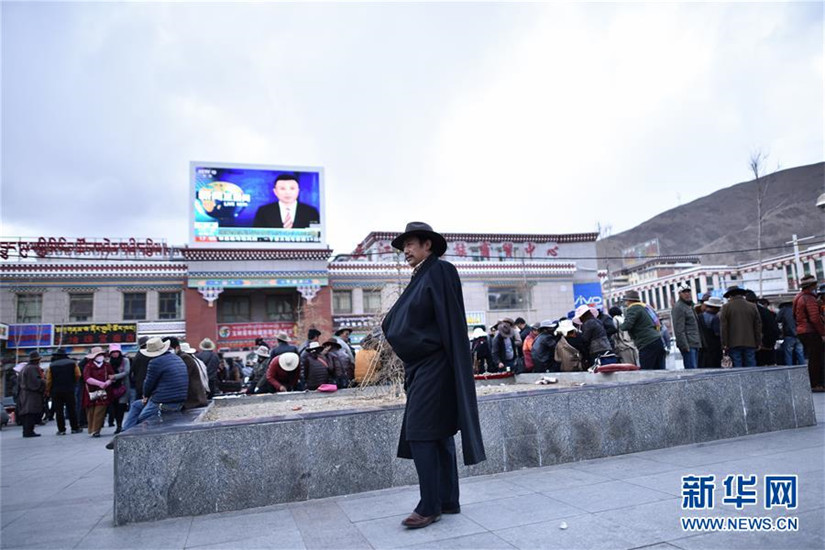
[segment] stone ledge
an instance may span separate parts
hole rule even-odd
[[[395,457],[403,410],[402,405],[204,423],[193,422],[202,411],[185,412],[161,423],[140,425],[117,438],[115,453],[114,521],[119,524],[242,509],[411,484],[417,481],[412,462]],[[479,412],[488,460],[475,466],[464,466],[458,434],[459,472],[461,476],[482,475],[759,433],[816,424],[806,366],[738,369],[623,373],[596,375],[588,373],[556,373],[587,385],[538,393],[525,391],[479,397]]]

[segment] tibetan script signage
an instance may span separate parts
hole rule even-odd
[[[91,324],[59,325],[55,326],[55,332],[54,341],[56,346],[73,345],[88,345],[122,343],[135,343],[137,339],[137,324],[105,323],[107,324]]]
[[[9,336],[7,346],[9,349],[16,348],[44,348],[52,346],[53,325],[49,324],[13,324],[9,326]]]
[[[5,260],[12,258],[22,259],[33,258],[97,258],[101,259],[116,258],[162,258],[170,256],[171,250],[164,240],[126,238],[122,239],[97,238],[89,239],[84,238],[72,239],[49,237],[41,237],[37,239],[17,238],[19,239],[0,238],[0,259]]]

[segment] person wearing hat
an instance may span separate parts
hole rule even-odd
[[[493,362],[499,371],[515,371],[522,345],[519,333],[515,326],[513,319],[506,317],[497,322],[497,332],[491,341],[491,351],[493,358]]]
[[[204,338],[199,344],[200,351],[196,353],[196,357],[202,361],[206,365],[209,384],[208,398],[210,398],[219,392],[218,383],[218,371],[221,360],[216,351],[216,344],[209,338]]]
[[[170,339],[165,341],[158,337],[152,337],[147,342],[146,348],[139,352],[150,358],[143,389],[144,393],[142,400],[132,403],[123,426],[124,432],[138,424],[161,414],[181,411],[188,395],[188,377],[187,366],[181,358],[170,350],[171,346]]]
[[[699,327],[699,322],[696,315],[692,298],[692,291],[689,283],[683,281],[677,288],[678,297],[671,311],[671,318],[676,345],[682,356],[684,369],[694,369],[698,367],[699,355],[702,345]]]
[[[322,355],[323,347],[319,342],[314,342],[309,345],[300,359],[301,367],[301,373],[300,377],[305,383],[306,389],[313,391],[322,385],[333,383],[335,373],[334,368],[330,363],[326,356]]]
[[[107,409],[111,399],[111,393],[107,390],[112,384],[112,378],[115,373],[110,363],[106,361],[105,351],[102,347],[94,346],[86,356],[87,361],[83,370],[83,377],[85,388],[83,395],[83,405],[86,411],[88,433],[93,437],[100,437],[100,433],[103,426]]]
[[[41,436],[33,430],[43,412],[43,398],[46,388],[46,384],[42,377],[40,366],[41,356],[36,350],[29,354],[28,361],[22,368],[18,374],[18,384],[19,392],[17,404],[16,415],[23,427],[23,437],[28,438]]]
[[[276,336],[277,346],[270,350],[269,361],[281,354],[289,352],[298,354],[298,348],[290,343],[290,336],[285,332],[281,331]]]
[[[397,455],[401,458],[412,459],[419,477],[420,500],[414,511],[401,523],[408,528],[423,528],[439,520],[442,513],[460,513],[459,486],[454,435],[461,430],[464,464],[476,464],[486,459],[480,426],[471,358],[467,348],[466,317],[460,278],[454,265],[440,259],[447,249],[446,239],[424,222],[411,222],[391,244],[395,249],[403,252],[406,261],[413,269],[411,281],[385,317],[382,326],[387,341],[404,364],[406,401]]]
[[[595,316],[593,312],[596,309],[583,304],[577,308],[572,324],[581,324],[581,336],[587,352],[583,357],[585,361],[585,366],[589,367],[596,364],[597,358],[602,365],[617,363],[617,357],[613,354],[612,346],[607,336],[603,323],[597,319],[597,309]]]
[[[529,327],[529,333],[524,338],[522,347],[524,360],[525,372],[532,372],[534,367],[534,362],[532,356],[532,348],[535,340],[539,334],[540,323],[537,322]]]
[[[76,362],[70,358],[64,348],[58,348],[52,355],[50,365],[47,372],[46,385],[47,393],[51,396],[56,415],[58,429],[57,435],[66,435],[65,411],[68,412],[69,421],[72,434],[81,432],[78,420],[75,397],[75,386],[82,374]]]
[[[608,310],[616,331],[611,338],[614,350],[621,363],[626,364],[639,365],[639,354],[637,349],[630,334],[626,331],[618,329],[624,321],[624,317],[621,308],[617,306],[613,306]],[[567,338],[568,342],[571,339]]]
[[[194,355],[196,351],[185,342],[181,342],[176,338],[170,338],[170,347],[184,363],[186,366],[188,382],[187,395],[184,404],[184,409],[191,409],[203,407],[208,404],[208,376],[205,371],[205,364],[203,367],[203,374],[206,379],[206,385],[204,383],[199,362]]]
[[[582,356],[578,349],[571,344],[567,339],[576,335],[577,330],[572,321],[566,319],[559,323],[555,333],[558,337],[554,353],[554,359],[560,366],[561,372],[574,372],[583,370]]]
[[[720,368],[722,360],[721,325],[718,313],[725,302],[720,298],[710,296],[703,304],[703,310],[699,318],[699,324],[703,345],[699,367],[702,368]]]
[[[619,326],[619,330],[628,331],[639,353],[639,365],[641,369],[650,370],[664,370],[667,353],[661,334],[661,325],[654,311],[646,304],[642,302],[638,291],[628,290],[623,297],[626,308],[623,322]]]
[[[122,348],[120,344],[109,344],[109,362],[115,374],[112,379],[111,394],[111,402],[109,406],[109,426],[113,426],[113,419],[116,426],[115,434],[122,432],[122,424],[125,413],[128,408],[130,393],[130,361],[122,352]]]
[[[256,390],[256,393],[266,393],[287,392],[292,391],[297,387],[300,374],[299,367],[299,357],[296,353],[288,352],[278,356],[271,361],[268,367],[264,383]]]
[[[531,356],[533,363],[533,373],[560,372],[560,364],[555,358],[555,352],[558,341],[556,331],[560,322],[547,319],[539,323],[539,333],[533,343],[531,350]]]
[[[470,345],[473,370],[474,374],[492,373],[497,372],[497,367],[494,366],[489,343],[490,339],[486,331],[480,327],[476,327],[470,335]]]
[[[779,304],[779,310],[777,314],[777,320],[781,328],[781,332],[783,340],[782,347],[785,365],[799,365],[806,364],[805,359],[803,346],[798,337],[796,322],[793,312],[793,301],[786,301]]]
[[[180,342],[180,351],[189,356],[194,360],[197,367],[197,376],[203,388],[204,395],[208,395],[209,385],[208,375],[206,366],[196,355],[198,350],[194,348],[187,342]]]
[[[257,361],[253,368],[253,373],[250,380],[250,386],[247,393],[251,394],[256,393],[258,387],[262,386],[266,380],[266,375],[269,364],[274,357],[270,358],[271,350],[265,346],[260,346],[254,351]]]
[[[751,367],[756,366],[756,350],[760,347],[762,339],[762,325],[760,315],[755,304],[749,302],[744,298],[748,291],[735,285],[728,288],[724,296],[728,301],[721,309],[719,314],[721,342],[723,348],[731,358],[734,367]]]
[[[823,366],[823,341],[825,341],[825,326],[815,293],[817,279],[812,275],[806,275],[799,281],[800,291],[795,297],[792,306],[797,328],[797,335],[803,346],[808,362],[809,375],[811,388],[815,392],[825,392]]]
[[[340,343],[335,338],[331,338],[322,344],[322,354],[326,359],[333,371],[334,382],[339,389],[348,388],[351,380],[350,371],[347,366],[351,364],[348,359],[348,355],[343,351]]]

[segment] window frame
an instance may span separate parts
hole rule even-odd
[[[26,292],[16,294],[15,305],[15,316],[17,324],[35,324],[42,323],[43,315],[43,293]],[[30,298],[38,298],[32,302],[37,304],[37,316],[31,315],[21,316],[21,300],[25,299],[26,301]]]
[[[147,292],[144,291],[140,292],[122,292],[123,302],[122,312],[124,321],[143,321],[147,320]],[[142,296],[143,308],[142,316],[138,316],[133,312],[131,310],[127,311],[127,303],[130,297],[135,297],[138,296]]]
[[[69,292],[69,322],[85,322],[93,320],[94,312],[94,300],[95,292]],[[75,315],[73,311],[73,305],[77,305],[78,301],[80,301],[75,299],[82,296],[90,298],[91,306],[88,315]]]

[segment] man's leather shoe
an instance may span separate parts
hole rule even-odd
[[[414,512],[401,523],[409,529],[416,529],[425,527],[441,519],[441,514],[426,517]]]
[[[459,514],[461,510],[460,505],[453,508],[442,508],[441,513],[444,514]]]
[[[42,435],[38,433],[32,433],[30,434],[23,434],[23,437],[28,438],[36,437],[40,437]]]

